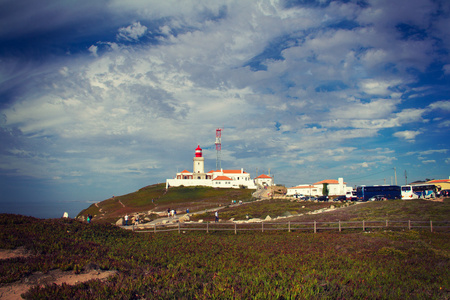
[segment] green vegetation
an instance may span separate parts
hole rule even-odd
[[[96,221],[101,220],[107,222],[114,222],[120,217],[127,213],[146,212],[151,210],[165,212],[169,207],[179,210],[184,210],[189,207],[191,210],[209,208],[229,204],[232,199],[237,200],[250,201],[252,198],[251,194],[255,190],[241,189],[219,189],[207,187],[175,187],[165,190],[165,184],[157,184],[145,187],[135,192],[128,194],[114,197],[92,205],[78,214],[78,216],[84,216],[89,214],[95,217]]]
[[[364,220],[379,221],[389,220],[404,221],[412,220],[417,221],[449,221],[450,211],[450,198],[446,198],[443,202],[436,202],[418,199],[405,201],[403,200],[395,200],[368,202],[354,205],[344,209],[338,210],[328,213],[313,215],[306,215],[290,219],[293,221],[309,221],[332,222],[339,221],[360,221]]]
[[[313,202],[309,201],[301,202],[286,200],[275,200],[270,200],[258,201],[236,206],[231,206],[220,210],[220,218],[224,220],[228,220],[232,218],[235,220],[246,220],[248,218],[265,218],[269,215],[272,219],[279,216],[288,216],[307,213],[313,211],[324,208],[328,208],[332,205],[336,207],[346,206],[346,203],[336,202]],[[194,221],[200,219],[207,220],[214,220],[214,212],[204,213],[196,214],[190,219]]]
[[[275,299],[448,299],[450,295],[450,234],[448,228],[432,233],[427,230],[379,230],[370,233],[350,230],[340,233],[333,231],[315,233],[294,231],[240,232],[236,235],[232,232],[213,231],[209,233],[189,231],[181,234],[174,232],[152,234],[128,231],[107,224],[95,223],[89,224],[70,219],[41,220],[29,217],[1,214],[0,219],[0,249],[26,248],[32,256],[3,260],[0,266],[0,284],[5,285],[18,280],[23,280],[35,271],[46,272],[56,269],[77,273],[92,270],[117,270],[118,274],[104,281],[94,280],[74,285],[55,285],[35,286],[24,295],[25,299],[169,299]],[[344,216],[348,219],[383,217],[388,213],[390,219],[410,218],[418,213],[416,220],[421,218],[442,219],[448,215],[449,200],[442,202],[418,201],[389,201],[360,204],[322,215],[304,215],[310,217],[328,219],[342,211],[347,211]],[[253,202],[259,210],[268,209],[277,204],[284,207],[279,211],[297,211],[299,203]],[[243,210],[246,205],[236,207]],[[409,206],[398,210],[404,204]]]

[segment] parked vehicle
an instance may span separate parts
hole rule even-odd
[[[401,188],[400,186],[390,185],[382,185],[378,186],[361,186],[357,187],[357,200],[360,201],[367,201],[374,196],[380,195],[383,196],[388,199],[401,199]]]
[[[376,195],[372,197],[368,200],[371,201],[383,201],[388,199],[382,195]]]
[[[435,198],[437,191],[437,189],[435,185],[425,184],[421,185],[405,185],[401,187],[401,189],[402,199],[406,200],[423,198],[424,199],[431,198]]]
[[[346,199],[349,201],[355,201],[357,200],[356,191],[350,191],[346,193]]]
[[[294,197],[301,200],[306,200],[306,197],[302,194],[298,195],[300,194],[295,194]]]
[[[441,190],[439,193],[440,196],[445,197],[450,197],[450,190],[446,189],[448,190]]]
[[[319,201],[328,201],[329,197],[328,199],[328,196],[320,196],[316,199]]]
[[[346,195],[343,195],[339,196],[335,198],[334,197],[334,201],[346,201],[347,199]]]

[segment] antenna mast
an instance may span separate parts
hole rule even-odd
[[[217,156],[216,159],[216,170],[220,170],[221,168],[221,136],[222,130],[223,129],[220,128],[216,129],[216,139],[215,143]]]

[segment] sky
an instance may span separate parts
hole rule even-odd
[[[202,146],[206,171],[216,169],[215,130],[222,127],[221,165],[225,169],[244,169],[253,176],[271,173],[276,183],[289,187],[342,177],[348,186],[401,183],[419,180],[449,178],[450,78],[450,2],[443,0],[216,0],[153,1],[149,0],[40,0],[0,0],[0,212],[15,213],[45,218],[61,217],[66,210],[71,218],[91,204],[108,198],[133,192],[145,186],[163,182],[185,169],[192,171],[192,160],[197,145]]]

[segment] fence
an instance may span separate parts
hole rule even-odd
[[[163,224],[159,225],[153,225],[149,228],[147,227],[143,230],[138,227],[133,226],[133,230],[137,232],[148,232],[155,233],[159,232],[178,231],[179,234],[182,231],[204,231],[208,233],[214,231],[234,231],[235,235],[239,231],[258,231],[262,232],[275,230],[292,232],[293,231],[310,231],[316,233],[319,231],[336,230],[341,231],[350,229],[355,230],[361,229],[363,231],[374,229],[406,229],[410,230],[414,228],[426,229],[432,232],[438,230],[445,230],[450,228],[450,221],[414,221],[410,220],[404,221],[395,221],[391,220],[379,221],[348,221],[326,222],[284,222],[280,223],[274,222],[248,223],[220,222],[192,223]]]

